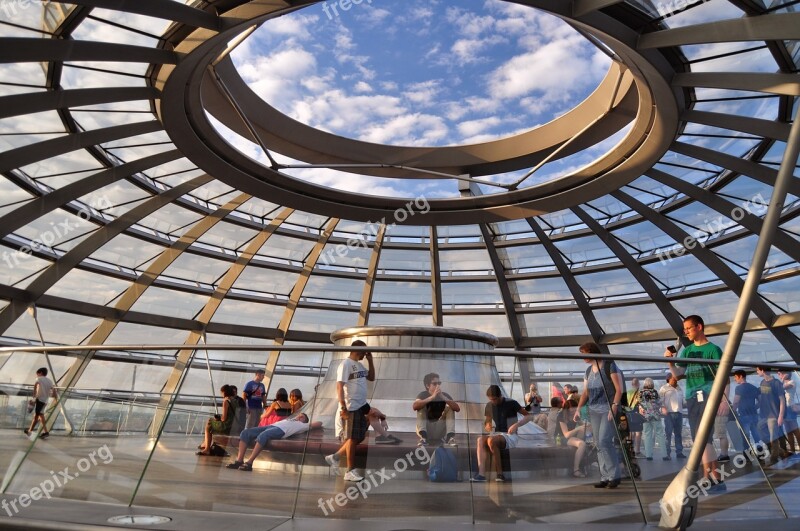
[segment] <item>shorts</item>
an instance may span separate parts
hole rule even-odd
[[[343,440],[354,440],[357,444],[362,442],[366,437],[366,433],[369,427],[369,422],[366,416],[370,409],[369,403],[354,411],[348,411],[348,416],[344,419],[343,428]]]
[[[213,434],[220,434],[227,435],[231,432],[232,424],[227,424],[221,420],[217,420],[212,418],[209,422],[210,432]]]
[[[35,415],[39,415],[43,414],[46,404],[46,402],[43,402],[37,399],[35,403]]]
[[[498,433],[498,435],[502,435],[504,437],[506,444],[506,449],[511,449],[517,447],[519,440],[518,434]]]
[[[690,398],[686,399],[687,415],[692,438],[696,442],[698,428],[704,412],[707,400],[700,402],[697,399],[695,394]],[[704,393],[704,397],[707,398],[706,393]]]
[[[728,421],[730,420],[728,414],[720,416],[715,417],[714,430],[714,437],[719,439],[728,437],[727,428]]]

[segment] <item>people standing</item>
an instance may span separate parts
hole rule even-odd
[[[588,403],[593,436],[598,449],[598,461],[600,469],[601,481],[593,485],[597,488],[616,488],[620,484],[619,453],[613,442],[615,434],[615,418],[621,411],[621,401],[623,386],[620,371],[615,362],[609,359],[592,359],[587,357],[583,360],[590,365],[586,372],[582,394],[574,415],[574,420],[578,421],[580,417],[580,408]],[[581,345],[579,351],[583,354],[602,354],[597,343],[589,342]]]
[[[674,375],[670,375],[667,379],[665,384],[659,391],[664,409],[665,414],[664,421],[666,447],[666,457],[670,456],[670,446],[673,440],[677,459],[684,459],[682,438],[684,399],[683,391],[679,388],[678,380]]]
[[[651,461],[653,457],[654,443],[657,442],[664,452],[663,460],[667,461],[671,459],[667,447],[664,428],[664,424],[662,418],[663,405],[658,393],[654,388],[654,381],[649,377],[644,380],[644,386],[640,393],[639,404],[639,411],[644,418],[642,435],[646,460]]]
[[[800,452],[800,429],[798,429],[798,413],[800,413],[800,400],[798,396],[796,378],[792,371],[780,368],[777,372],[777,377],[783,383],[786,405],[786,409],[783,427],[786,435],[787,443],[787,450],[793,453]]]
[[[635,377],[631,379],[631,388],[627,390],[627,406],[630,413],[634,413],[628,415],[630,433],[633,439],[635,453],[636,457],[642,457],[641,450],[641,445],[644,419],[638,417],[640,397],[640,380]]]
[[[783,453],[780,446],[780,439],[782,435],[782,427],[785,415],[785,399],[783,383],[771,375],[769,366],[756,366],[756,372],[762,379],[759,385],[759,430],[762,436],[768,443],[770,447],[770,465],[776,463]]]
[[[242,396],[246,403],[247,411],[245,430],[258,425],[266,404],[266,389],[264,384],[262,383],[265,376],[265,369],[257,369],[254,374],[254,379],[248,382],[245,386]]]
[[[46,423],[44,411],[49,398],[56,398],[57,394],[55,390],[54,384],[47,376],[49,371],[45,366],[36,370],[36,379],[34,385],[32,402],[34,407],[34,416],[28,429],[24,430],[25,435],[28,435],[35,430],[38,422],[41,422],[42,428],[40,438],[45,439],[50,436]]]
[[[746,372],[743,370],[736,370],[733,374],[737,385],[734,391],[733,409],[737,413],[744,435],[745,442],[744,447],[751,447],[749,439],[752,435],[752,444],[757,443],[761,439],[758,428],[758,419],[757,404],[760,394],[759,388],[752,384],[746,382]]]
[[[723,492],[727,490],[717,469],[717,462],[716,453],[711,442],[710,431],[708,440],[702,441],[697,441],[697,434],[703,414],[714,380],[714,376],[716,368],[709,365],[687,361],[669,362],[671,373],[677,378],[685,375],[686,381],[685,396],[686,400],[689,424],[694,444],[704,447],[702,462],[703,476],[713,483],[707,492],[714,493]],[[721,360],[722,350],[716,345],[707,339],[704,332],[704,321],[700,316],[690,315],[684,319],[684,333],[691,343],[682,350],[677,357],[683,360],[699,359],[710,360]],[[675,353],[667,347],[663,355],[668,358],[675,358]]]
[[[339,404],[339,413],[344,422],[343,431],[344,443],[336,452],[325,457],[326,462],[333,468],[338,468],[341,454],[346,456],[347,471],[343,480],[357,482],[364,479],[355,470],[355,447],[365,439],[369,423],[367,417],[370,407],[367,401],[367,381],[375,381],[375,371],[372,354],[364,351],[352,351],[349,356],[342,361],[337,370],[337,396]],[[366,343],[360,340],[355,340],[351,346],[360,347],[366,347]],[[366,358],[368,365],[368,370],[359,362]]]

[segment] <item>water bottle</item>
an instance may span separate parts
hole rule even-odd
[[[556,436],[555,443],[556,441],[556,446],[561,446],[562,444],[562,437],[561,433],[558,433]]]

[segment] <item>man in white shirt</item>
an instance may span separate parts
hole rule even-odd
[[[311,429],[322,428],[322,422],[316,422],[309,424],[309,418],[304,412],[294,417],[279,421],[267,426],[246,429],[241,432],[238,453],[234,462],[227,464],[226,468],[252,472],[252,464],[270,440],[287,438],[299,433],[303,433]],[[248,460],[244,462],[244,457],[247,447],[255,440],[255,446]]]
[[[683,421],[684,395],[678,385],[677,379],[673,375],[669,375],[666,382],[659,391],[659,394],[662,399],[666,439],[666,443],[665,456],[670,457],[670,446],[673,438],[677,458],[685,458],[683,451],[682,437]]]
[[[57,397],[53,382],[47,377],[48,369],[43,367],[36,371],[37,378],[34,386],[32,402],[35,408],[34,416],[30,427],[24,431],[25,435],[29,435],[29,433],[34,431],[39,421],[42,425],[42,431],[40,438],[44,439],[50,436],[45,420],[44,409],[50,397]]]
[[[345,453],[347,465],[347,471],[344,477],[345,481],[359,482],[364,479],[356,472],[354,462],[356,446],[365,439],[369,423],[367,416],[370,409],[367,399],[367,381],[375,381],[375,371],[371,352],[353,351],[339,366],[337,372],[337,394],[340,415],[343,421],[343,433],[344,443],[336,452],[325,457],[326,462],[334,469],[338,469],[340,455]],[[363,347],[367,346],[362,340],[355,340],[351,346]],[[359,362],[366,358],[368,365],[368,370]]]

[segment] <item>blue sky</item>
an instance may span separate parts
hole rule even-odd
[[[427,1],[364,0],[343,11],[338,2],[326,1],[265,23],[231,54],[243,78],[260,97],[291,117],[316,128],[363,141],[394,145],[435,146],[479,143],[520,133],[545,123],[566,112],[595,89],[608,70],[611,59],[558,18],[530,8],[497,0]],[[289,171],[292,175],[326,186],[375,195],[450,197],[457,195],[456,182],[372,178],[324,169]],[[583,165],[593,157],[587,154],[542,170],[539,181]],[[263,160],[256,146],[238,147]],[[491,177],[508,182],[517,174]]]
[[[318,128],[365,141],[402,145],[447,145],[481,142],[521,132],[547,122],[571,108],[595,88],[608,69],[610,59],[559,19],[529,8],[499,1],[467,0],[457,2],[365,0],[345,11],[329,0],[266,23],[232,55],[244,78],[261,97],[292,117]]]

